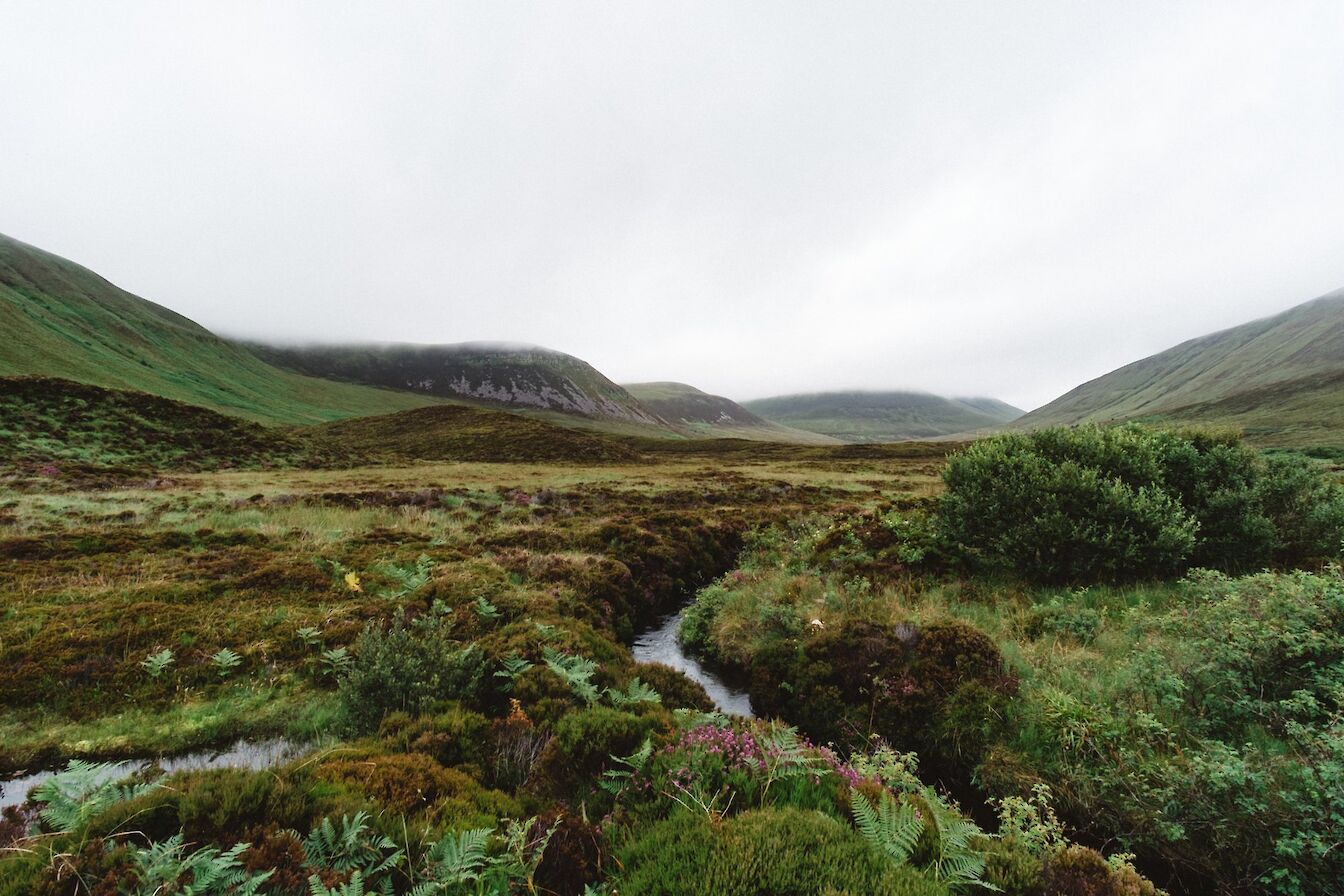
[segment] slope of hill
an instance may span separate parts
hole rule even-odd
[[[302,430],[298,435],[315,449],[348,450],[374,461],[453,460],[495,462],[569,462],[602,463],[632,460],[640,456],[627,440],[553,424],[501,410],[453,405],[437,405],[378,416],[323,424]]]
[[[747,409],[771,421],[837,438],[847,442],[885,442],[912,439],[929,439],[1002,425],[1021,416],[1021,411],[997,400],[985,398],[951,399],[925,393],[902,391],[880,392],[848,391],[783,396],[742,403]]]
[[[41,377],[0,377],[0,479],[11,484],[42,482],[44,488],[110,486],[134,477],[150,478],[163,472],[294,466],[318,466],[350,462],[351,454],[341,445],[320,446],[306,442],[293,431],[228,416],[206,408],[136,391],[116,390],[60,379]]]
[[[0,376],[37,375],[55,377],[117,389],[134,389],[260,421],[298,423],[385,412],[429,403],[425,397],[320,380],[276,369],[237,345],[220,338],[181,315],[126,292],[84,267],[0,234]]]
[[[1267,443],[1307,444],[1344,438],[1344,289],[1272,316],[1188,341],[1086,383],[1016,421],[1018,426],[1043,426],[1093,421],[1103,422],[1136,419],[1222,423],[1243,426],[1249,438]]]
[[[445,345],[380,345],[280,346],[249,344],[250,348],[269,362],[296,372],[338,380],[531,411],[545,411],[666,429],[666,423],[623,389],[581,359],[541,347],[475,343]]]
[[[727,398],[706,393],[689,385],[673,382],[632,383],[623,386],[643,406],[671,424],[686,431],[690,435],[709,438],[739,438],[757,441],[779,441],[800,444],[835,444],[837,439],[817,433],[782,425],[765,419]]]

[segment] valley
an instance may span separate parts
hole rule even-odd
[[[1332,301],[1317,302],[1242,337],[1222,335],[1161,365],[1164,377],[1205,369],[1224,391],[1165,383],[1110,408],[1087,403],[1119,387],[1090,384],[1027,416],[1000,401],[903,392],[820,393],[741,403],[675,381],[618,385],[579,359],[545,349],[479,344],[288,349],[229,343],[64,261],[7,241],[0,309],[19,316],[25,350],[10,347],[0,379],[0,732],[0,894],[105,892],[99,882],[147,879],[157,861],[183,881],[204,867],[232,882],[219,893],[317,894],[475,892],[468,884],[495,874],[497,894],[663,893],[671,881],[701,880],[716,893],[788,892],[798,880],[825,882],[828,892],[955,896],[992,887],[1022,896],[1303,893],[1343,868],[1329,845],[1338,834],[1344,484],[1330,356]],[[1231,377],[1248,345],[1277,358],[1288,331],[1315,345],[1283,376]],[[1115,373],[1130,389],[1147,365]]]

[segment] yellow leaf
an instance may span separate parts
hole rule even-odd
[[[347,587],[351,592],[362,592],[359,575],[353,571],[345,573],[344,580]]]

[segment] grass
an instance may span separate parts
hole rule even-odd
[[[39,765],[74,756],[96,759],[116,759],[128,756],[165,755],[186,752],[202,746],[226,744],[240,738],[285,736],[299,742],[315,742],[328,732],[337,713],[333,695],[295,684],[270,686],[264,685],[229,686],[210,696],[187,696],[167,706],[133,706],[114,713],[78,721],[39,710],[7,716],[0,722],[0,741],[5,742],[9,765],[16,767]]]
[[[0,532],[0,588],[10,597],[0,625],[0,731],[26,734],[1,737],[0,763],[14,768],[37,755],[126,752],[200,746],[246,717],[249,730],[269,730],[314,698],[329,693],[295,632],[309,626],[321,630],[324,647],[349,646],[366,622],[436,598],[463,607],[478,595],[559,623],[584,605],[588,589],[614,589],[626,607],[604,624],[613,639],[707,573],[703,551],[730,559],[741,531],[803,510],[867,506],[888,491],[929,492],[938,465],[927,456],[843,463],[821,472],[813,449],[780,449],[774,459],[682,451],[649,458],[628,442],[614,442],[591,462],[409,462],[349,468],[183,471],[150,487],[90,488],[54,479],[26,483],[23,491],[0,492],[7,524]],[[378,570],[413,562],[423,554],[434,562],[433,578],[423,593],[396,601],[383,596],[391,584]],[[268,683],[264,699],[214,680],[208,657],[223,647],[240,653],[245,681]],[[378,423],[324,431],[363,450],[384,431]],[[163,646],[173,649],[177,660],[162,680],[150,680],[138,664]],[[363,591],[353,592],[320,563],[337,563],[361,576]],[[540,425],[505,415],[468,411],[524,427]],[[636,590],[619,580],[627,569],[640,575]],[[562,429],[573,443],[596,438]]]

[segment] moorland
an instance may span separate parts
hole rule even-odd
[[[1335,893],[1344,874],[1344,495],[1337,434],[1324,426],[1239,431],[1155,413],[1145,424],[1049,426],[952,441],[790,444],[761,437],[790,428],[680,384],[599,385],[614,400],[662,402],[646,421],[459,400],[349,375],[343,382],[281,367],[28,246],[0,240],[0,308],[32,343],[0,354],[0,747],[4,810],[0,832],[0,894],[960,894],[996,892],[1034,896]],[[684,653],[750,697],[752,716],[725,714],[693,674],[636,657],[635,641],[675,612]],[[756,438],[713,438],[723,416]],[[223,754],[185,768],[172,757],[214,749]],[[1228,401],[1302,378],[1252,382]],[[1329,385],[1317,364],[1312,395]]]

